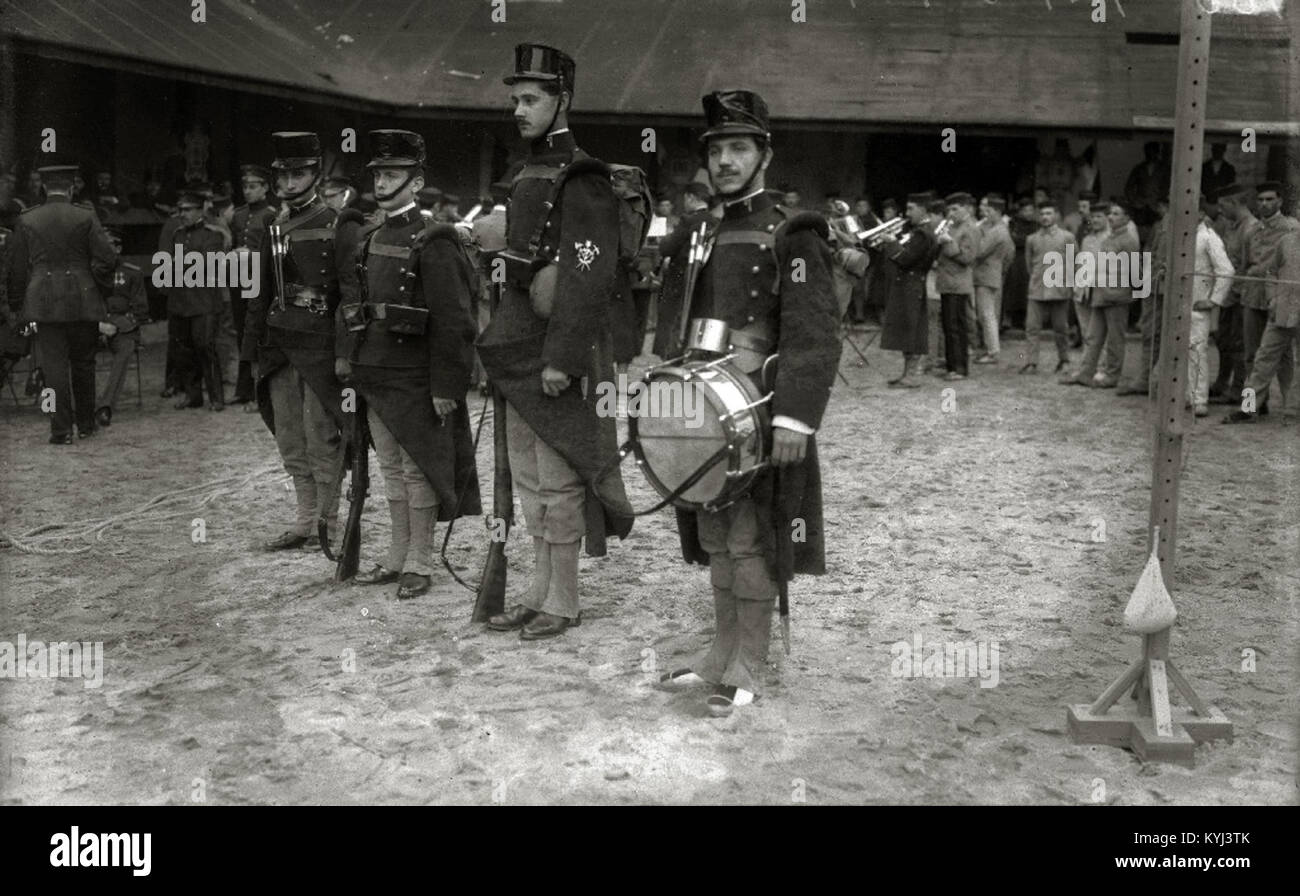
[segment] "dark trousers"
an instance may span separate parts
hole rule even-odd
[[[206,314],[185,317],[175,316],[169,318],[169,332],[173,335],[171,345],[178,382],[193,405],[201,405],[203,401],[203,390],[206,383],[210,402],[224,403],[221,372],[216,347],[217,314]]]
[[[71,435],[74,419],[80,432],[89,433],[94,430],[95,374],[95,356],[98,339],[98,326],[96,322],[79,321],[68,323],[37,323],[36,341],[46,386],[54,390],[54,405],[51,417],[51,433],[55,438]],[[42,408],[47,407],[42,399]]]
[[[106,382],[96,403],[97,408],[115,409],[117,398],[124,382],[130,361],[136,352],[141,338],[139,329],[126,333],[119,333],[108,339],[107,346],[112,355],[112,365]]]
[[[179,391],[183,389],[179,376],[176,363],[175,342],[176,338],[173,323],[177,318],[168,315],[167,322],[167,340],[164,379],[164,386],[174,391]]]
[[[243,345],[245,322],[248,301],[242,294],[240,290],[232,289],[231,294],[231,310],[236,340],[236,354],[242,351]],[[251,369],[251,362],[239,360],[235,391],[236,400],[246,399],[252,400],[254,396],[254,386]]]
[[[1245,362],[1242,305],[1235,305],[1221,308],[1220,313],[1218,335],[1215,341],[1219,351],[1219,368],[1216,380],[1212,387],[1215,392],[1226,391],[1233,395],[1238,394],[1244,384],[1246,375]]]
[[[970,297],[965,294],[941,293],[940,321],[943,337],[946,363],[949,370],[964,375],[968,375],[968,326],[967,307]]]

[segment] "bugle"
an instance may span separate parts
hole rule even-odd
[[[899,216],[874,227],[861,231],[856,234],[858,240],[869,248],[873,248],[885,237],[897,237],[907,222],[903,217]]]

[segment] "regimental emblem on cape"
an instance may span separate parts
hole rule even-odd
[[[582,243],[575,242],[574,247],[577,257],[577,266],[579,270],[588,271],[601,250],[589,239]]]

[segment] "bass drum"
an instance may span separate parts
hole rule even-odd
[[[699,360],[653,368],[644,375],[639,394],[628,398],[629,434],[640,466],[652,486],[666,499],[725,447],[725,456],[672,502],[681,509],[714,511],[732,504],[747,492],[757,474],[767,465],[770,434],[767,400],[753,381],[728,360],[706,361]]]

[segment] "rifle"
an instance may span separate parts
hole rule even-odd
[[[351,479],[348,492],[349,512],[337,558],[330,550],[327,535],[327,525],[324,520],[318,521],[318,531],[322,549],[329,560],[338,562],[333,581],[342,582],[355,576],[359,568],[361,537],[361,519],[369,489],[369,477],[368,460],[370,437],[367,421],[367,406],[360,392],[356,390],[356,401],[350,433],[351,467]],[[341,471],[337,481],[341,485]]]
[[[493,518],[488,521],[492,533],[487,556],[477,592],[471,622],[486,622],[490,616],[504,611],[507,574],[505,542],[513,522],[513,486],[509,464],[506,425],[506,400],[496,383],[491,383],[493,412],[494,475],[493,482]],[[493,281],[490,296],[490,313],[495,318],[501,299],[502,283]],[[497,521],[504,521],[504,530],[498,534],[496,529]]]

